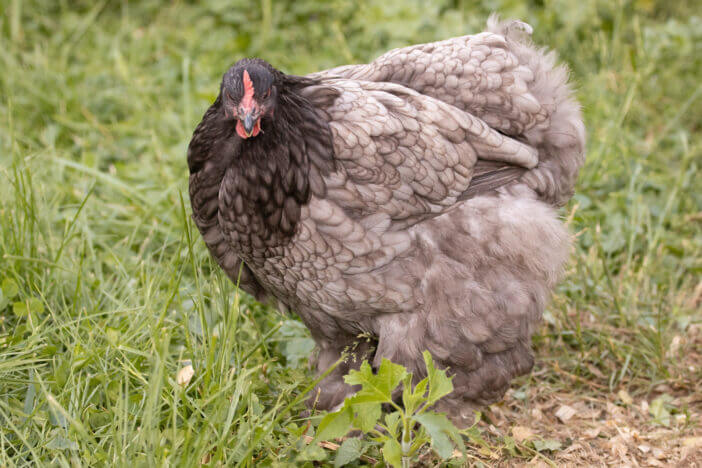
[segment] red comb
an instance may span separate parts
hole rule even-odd
[[[244,95],[241,101],[241,105],[247,110],[251,109],[253,105],[254,87],[247,70],[244,70],[243,73]]]

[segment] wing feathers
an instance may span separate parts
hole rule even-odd
[[[446,103],[398,84],[336,79],[329,79],[324,83],[337,89],[338,99],[321,110],[329,116],[338,171],[326,177],[329,198],[347,209],[349,214],[358,219],[378,213],[387,214],[392,221],[391,230],[405,227],[446,210],[467,193],[474,194],[493,189],[503,183],[508,183],[523,172],[501,170],[494,174],[482,174],[478,184],[471,183],[477,163],[485,161],[528,168],[538,165],[538,154],[535,149],[492,128],[481,119]]]
[[[459,202],[496,189],[506,185],[521,178],[526,171],[525,169],[508,165],[487,161],[479,160],[474,169],[474,174],[469,187],[465,192],[458,197]]]

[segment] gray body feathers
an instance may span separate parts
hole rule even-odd
[[[585,132],[578,105],[567,82],[567,69],[556,64],[554,55],[537,49],[525,37],[531,28],[519,22],[499,23],[492,18],[485,33],[390,51],[370,64],[345,66],[307,76],[310,81],[295,88],[302,109],[324,122],[330,139],[305,137],[305,129],[280,135],[281,143],[255,143],[263,149],[255,162],[276,151],[276,163],[250,170],[243,162],[260,147],[247,147],[226,136],[219,143],[217,125],[198,127],[189,151],[193,215],[213,256],[234,281],[240,276],[241,286],[260,299],[275,298],[301,316],[319,346],[316,365],[322,372],[347,349],[378,364],[383,357],[405,365],[420,378],[423,368],[422,351],[426,349],[454,375],[454,392],[439,403],[460,425],[472,422],[471,409],[500,399],[513,377],[528,372],[534,364],[529,340],[567,259],[571,238],[554,211],[570,198],[584,155]],[[341,378],[358,360],[352,360],[321,382],[315,400],[317,407],[330,410],[353,391]],[[258,206],[271,207],[268,216],[247,208],[247,200],[255,200]],[[277,130],[263,123],[264,137],[274,141]],[[362,332],[375,338],[375,342],[355,344]],[[270,230],[280,224],[283,235]]]

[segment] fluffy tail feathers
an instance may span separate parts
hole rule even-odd
[[[547,112],[548,118],[525,131],[522,136],[531,145],[539,150],[539,163],[537,167],[526,172],[520,180],[537,193],[541,199],[555,206],[562,206],[572,197],[577,176],[585,160],[585,145],[586,135],[579,104],[576,100],[571,86],[568,81],[569,73],[567,66],[557,64],[556,53],[535,47],[530,38],[532,27],[520,21],[500,21],[497,15],[492,15],[488,21],[487,27],[490,32],[506,37],[508,49],[518,58],[519,62],[533,73],[533,79],[528,82],[528,90]]]

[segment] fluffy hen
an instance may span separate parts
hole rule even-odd
[[[212,256],[233,281],[260,300],[275,299],[282,308],[294,310],[306,324],[319,348],[314,362],[321,373],[347,350],[354,356],[322,381],[311,401],[319,408],[332,409],[355,390],[343,382],[342,376],[366,357],[377,365],[383,357],[405,366],[419,378],[423,372],[422,350],[426,350],[453,375],[454,391],[437,405],[461,425],[472,423],[472,410],[501,398],[513,377],[529,372],[534,363],[529,340],[568,256],[570,236],[553,209],[569,200],[584,157],[585,132],[578,105],[571,94],[566,67],[556,65],[554,56],[534,47],[528,39],[532,28],[518,21],[499,23],[493,17],[484,33],[394,50],[368,64],[344,66],[302,77],[286,75],[260,59],[241,59],[224,74],[219,95],[195,130],[188,152],[193,217]]]

